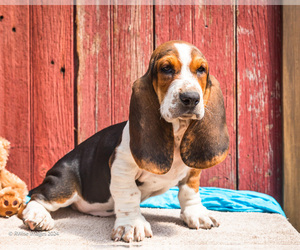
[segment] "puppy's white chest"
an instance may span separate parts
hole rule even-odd
[[[143,201],[149,197],[157,195],[165,192],[172,187],[178,184],[178,182],[185,178],[189,172],[190,168],[184,164],[181,158],[180,153],[180,146],[181,140],[186,129],[189,124],[187,121],[178,121],[174,124],[173,122],[174,138],[174,156],[172,165],[170,170],[166,174],[160,175],[154,174],[144,170],[139,170],[138,173],[137,179],[140,184],[139,188],[141,192],[141,197]]]

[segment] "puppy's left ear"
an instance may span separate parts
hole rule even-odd
[[[229,145],[229,136],[226,121],[226,117],[223,97],[219,82],[212,76],[209,76],[207,86],[204,95],[204,102],[206,109],[205,114],[202,120],[196,120],[192,121],[183,137],[180,148],[182,160],[189,167],[200,169],[205,169],[216,165],[224,160],[227,156]]]

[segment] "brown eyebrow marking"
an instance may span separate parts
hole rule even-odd
[[[158,60],[157,65],[158,69],[159,68],[165,65],[168,66],[166,65],[171,65],[176,72],[180,71],[181,66],[181,62],[179,61],[178,57],[177,57],[174,55],[167,55],[169,56],[165,56]]]
[[[192,59],[192,60],[190,64],[190,68],[192,72],[196,72],[196,70],[202,66],[205,68],[206,72],[207,75],[208,71],[208,65],[205,59],[201,57],[197,56],[193,58]]]
[[[158,97],[159,101],[159,103],[161,103],[165,96],[167,92],[170,85],[175,78],[176,80],[176,74],[180,71],[181,67],[181,63],[176,55],[172,49],[167,53],[163,56],[158,59],[157,59],[155,67],[157,68],[155,70],[158,74],[154,77],[153,84],[154,89]],[[167,65],[171,66],[174,71],[174,74],[170,75],[164,74],[160,69],[165,66],[169,66]]]
[[[192,59],[192,60],[189,67],[192,73],[197,74],[197,68],[198,70],[201,66],[205,68],[205,73],[197,77],[198,79],[199,84],[204,94],[206,89],[207,83],[207,78],[208,72],[209,70],[207,61],[203,55],[200,51],[193,48],[191,53]]]

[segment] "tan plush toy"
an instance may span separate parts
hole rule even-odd
[[[13,215],[17,213],[23,203],[28,192],[26,184],[18,177],[7,170],[5,168],[9,154],[10,144],[8,141],[1,137],[0,138],[0,216],[4,217],[8,217]]]

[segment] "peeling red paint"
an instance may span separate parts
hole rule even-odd
[[[32,88],[31,98],[31,119],[32,146],[33,152],[31,165],[32,165],[31,175],[32,179],[32,187],[36,186],[42,182],[46,170],[52,166],[60,158],[74,147],[74,106],[73,65],[73,34],[73,15],[73,6],[31,6],[31,73],[31,84]],[[51,64],[51,59],[55,60],[55,65]],[[64,72],[60,71],[63,66]],[[45,168],[42,166],[49,166]]]
[[[238,104],[239,144],[238,150],[239,158],[239,185],[240,189],[247,189],[254,190],[272,195],[279,201],[281,201],[282,150],[281,119],[281,100],[280,96],[281,90],[281,32],[280,28],[281,24],[281,6],[239,6],[238,31],[238,71],[240,92],[238,98]]]

